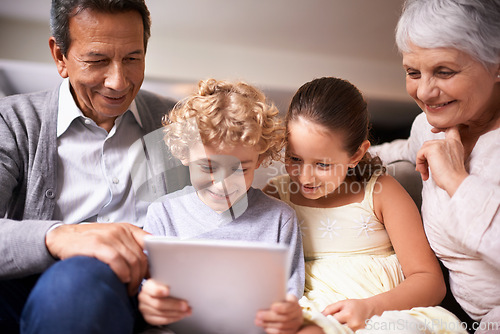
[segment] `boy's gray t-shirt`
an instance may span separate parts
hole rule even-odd
[[[304,262],[301,236],[296,217],[295,211],[285,203],[268,196],[258,189],[250,188],[246,197],[237,202],[232,208],[232,212],[228,210],[220,214],[203,203],[192,186],[188,186],[183,189],[164,196],[157,202],[151,204],[148,210],[144,230],[154,235],[173,236],[185,239],[193,238],[200,239],[231,240],[239,240],[286,244],[290,251],[291,274],[288,284],[288,292],[294,294],[299,298],[303,295],[304,285]]]

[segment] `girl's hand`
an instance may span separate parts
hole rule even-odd
[[[439,187],[445,189],[451,198],[462,182],[468,175],[465,168],[464,155],[464,150],[459,131],[457,127],[452,127],[445,130],[445,139],[428,141],[423,144],[417,154],[416,161],[416,169],[421,175],[425,182],[429,177],[429,168],[433,179]],[[433,132],[440,131],[435,129]]]
[[[326,307],[322,313],[325,315],[333,315],[334,318],[342,324],[345,324],[354,331],[364,328],[366,325],[366,321],[375,315],[375,309],[368,299],[350,299],[346,300],[340,301]]]
[[[180,320],[190,315],[191,315],[191,309],[187,301],[182,300],[168,296],[170,292],[168,286],[162,284],[151,279],[148,279],[144,284],[138,296],[139,304],[139,309],[147,322],[152,325],[166,325]]]
[[[296,297],[292,294],[288,294],[285,301],[272,304],[269,310],[259,311],[256,316],[255,323],[258,326],[264,328],[267,334],[281,334],[296,333],[303,321],[301,308]]]

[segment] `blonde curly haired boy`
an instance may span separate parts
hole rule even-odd
[[[189,167],[191,186],[165,196],[150,206],[144,229],[152,234],[186,238],[239,240],[286,244],[290,250],[291,273],[288,282],[288,295],[285,301],[277,301],[266,310],[260,311],[255,315],[255,324],[266,329],[294,333],[302,323],[302,313],[297,300],[302,296],[304,287],[304,263],[301,237],[294,210],[282,202],[266,195],[261,190],[251,187],[255,170],[262,164],[267,165],[273,160],[280,160],[280,153],[284,145],[285,129],[276,107],[267,103],[265,95],[258,89],[244,82],[232,82],[209,79],[199,83],[197,92],[179,102],[164,120],[165,142],[173,154]],[[139,296],[139,307],[146,321],[154,325],[167,325],[180,320],[191,314],[189,301],[169,297],[167,287],[150,279],[145,282]]]

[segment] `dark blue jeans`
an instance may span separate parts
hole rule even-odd
[[[64,333],[133,333],[136,325],[135,330],[140,330],[144,323],[137,308],[137,298],[128,296],[126,286],[121,282],[108,265],[94,258],[86,257],[76,257],[57,262],[41,275],[17,280],[0,281],[0,333],[18,333],[20,328],[21,333],[51,334]]]

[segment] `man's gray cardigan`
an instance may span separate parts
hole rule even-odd
[[[0,100],[0,274],[0,279],[20,277],[44,271],[55,261],[48,251],[45,244],[45,235],[49,228],[59,222],[51,221],[55,207],[57,171],[57,148],[56,135],[59,89],[52,91],[10,96]],[[151,93],[140,91],[135,99],[145,135],[161,127],[162,116],[170,111],[174,104],[173,102]]]

